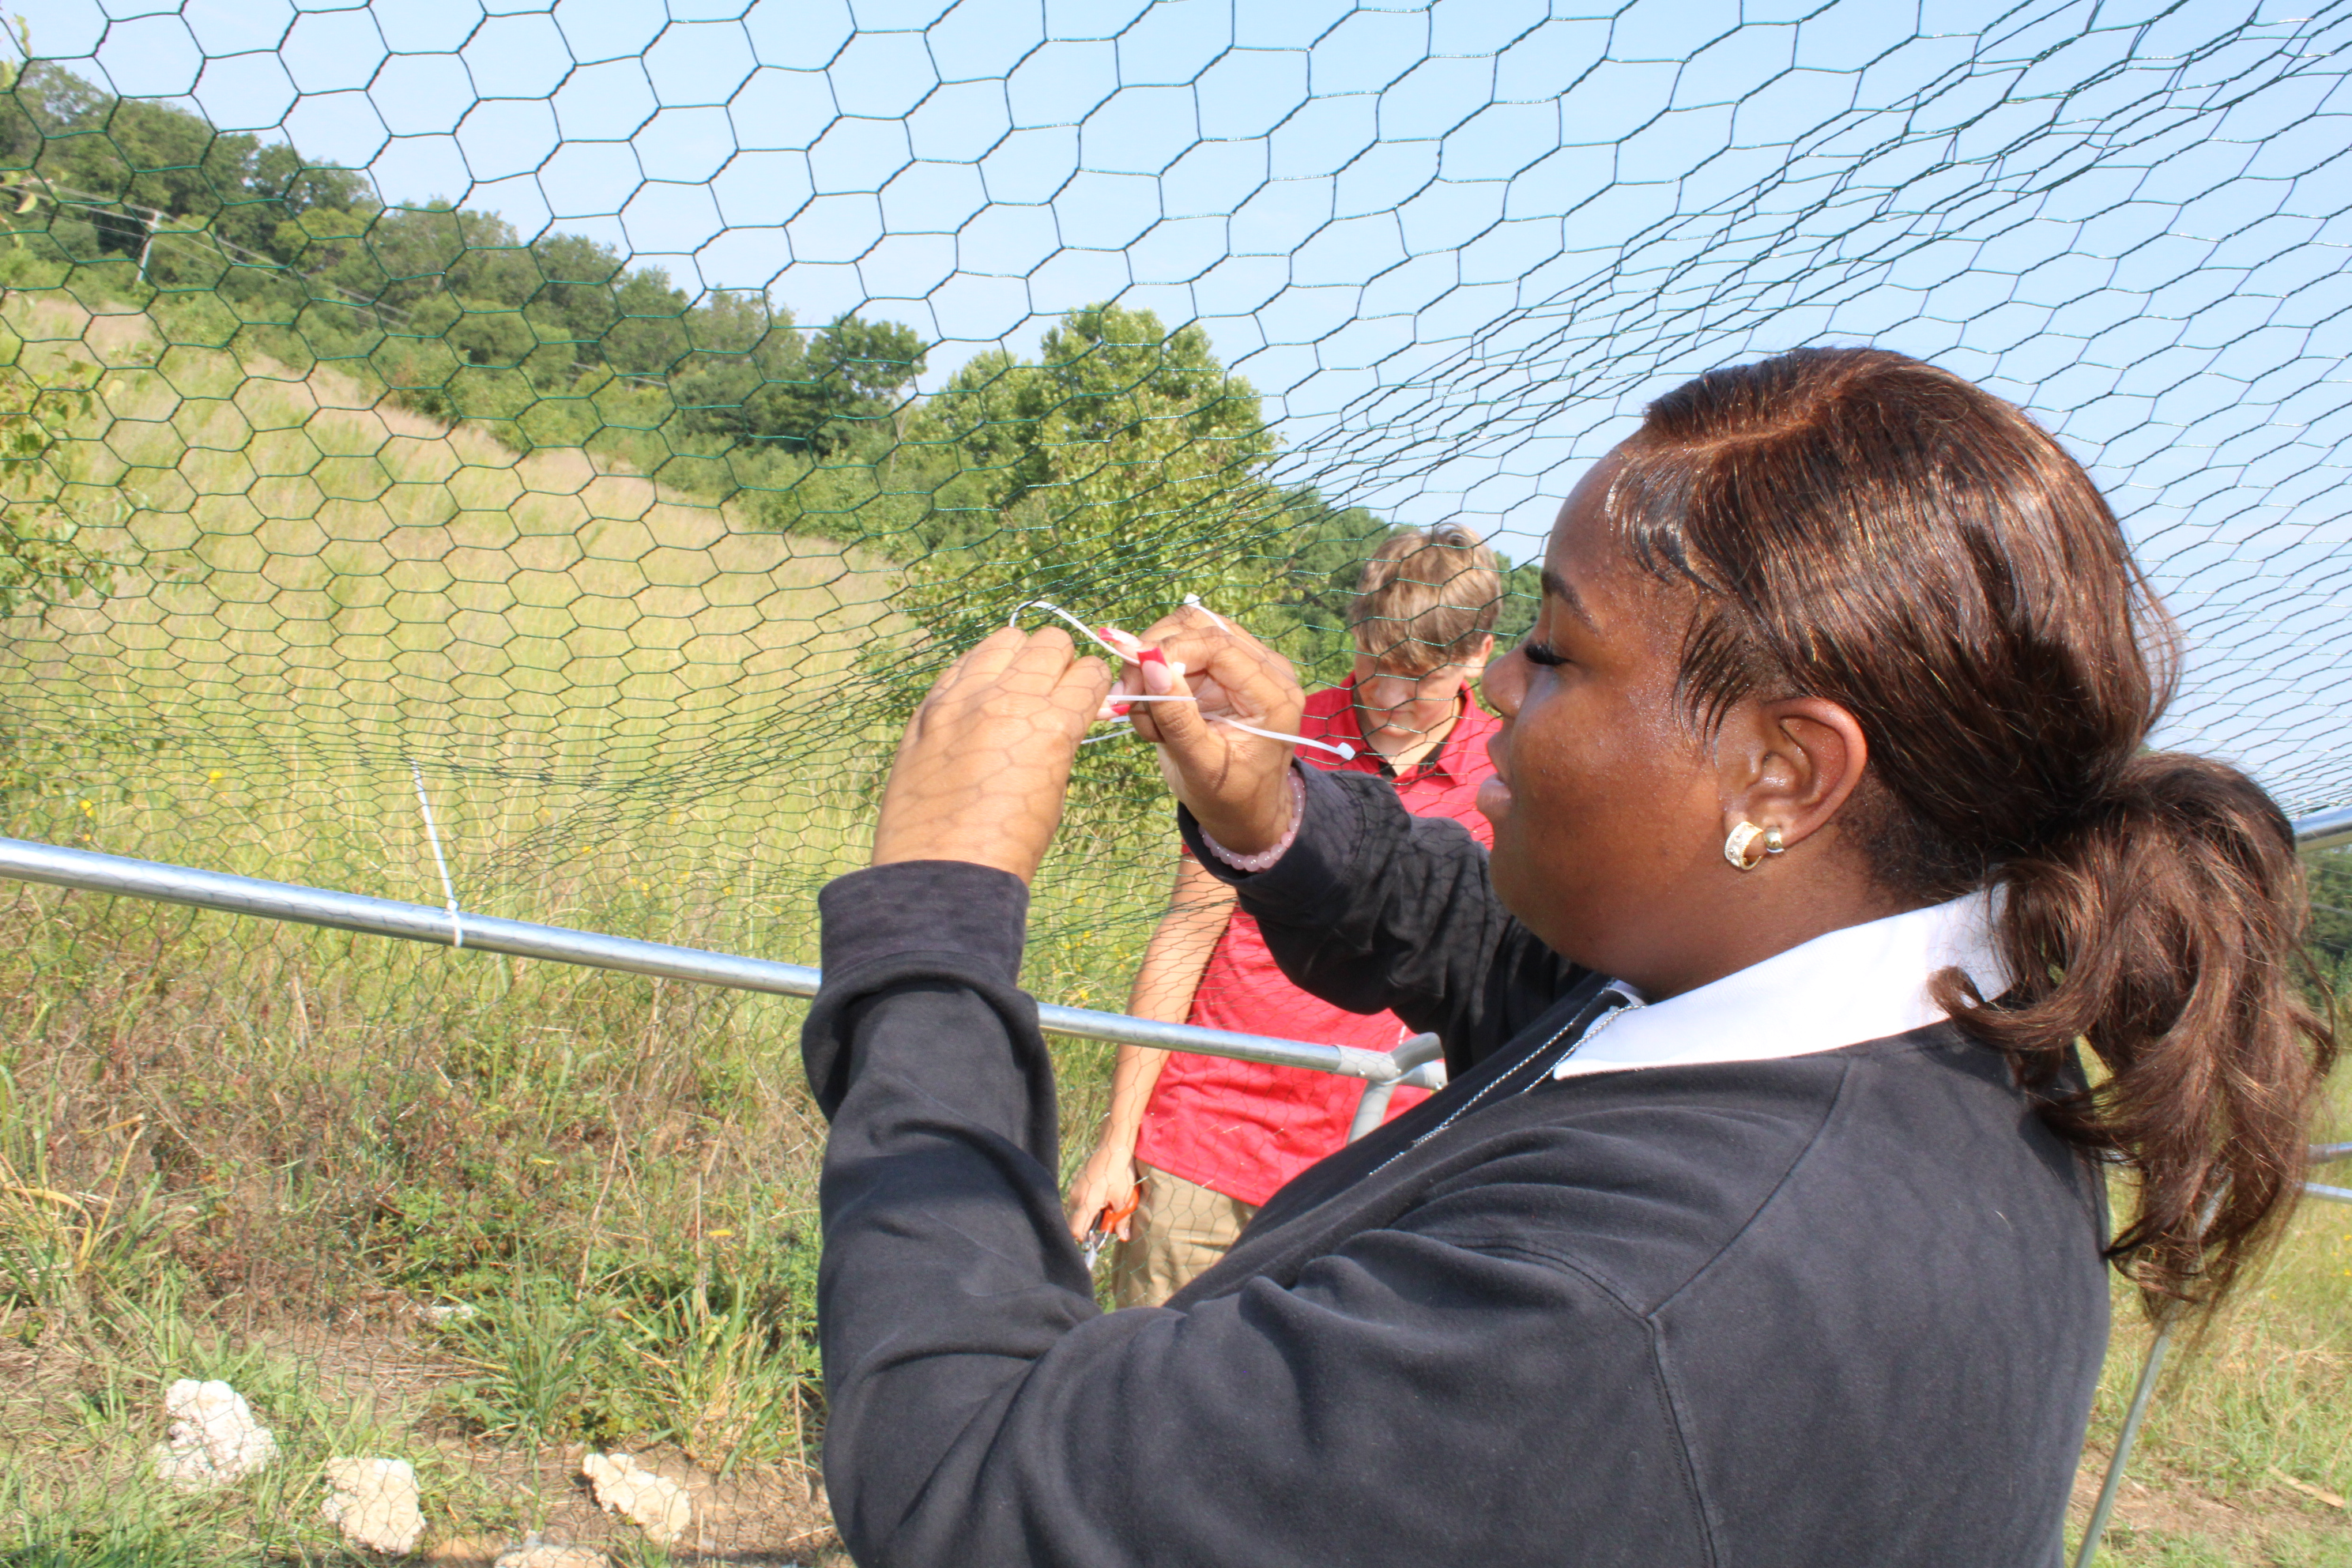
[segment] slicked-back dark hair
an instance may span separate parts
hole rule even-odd
[[[1654,576],[1695,589],[1699,605],[1685,645],[1680,684],[1696,723],[1711,730],[1729,704],[1748,695],[1819,695],[1852,711],[1871,744],[1866,779],[1841,816],[1879,881],[1906,897],[1939,900],[1990,883],[2000,889],[2000,941],[2017,986],[2000,999],[1976,998],[1953,972],[1937,983],[1959,1027],[2007,1054],[2073,1142],[2136,1168],[2139,1207],[2109,1252],[2157,1294],[2217,1300],[2282,1222],[2300,1187],[2312,1115],[2336,1042],[2295,984],[2307,911],[2288,822],[2254,782],[2218,762],[2145,749],[2171,690],[2178,640],[2105,502],[2082,467],[2024,413],[1953,374],[1888,351],[1803,350],[1700,376],[1657,401],[1619,453],[1607,510],[1633,559]],[[2108,1069],[2095,1089],[2068,1090],[2065,1067],[2079,1038]]]

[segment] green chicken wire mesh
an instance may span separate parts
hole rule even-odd
[[[2295,814],[2352,803],[2352,586],[2344,470],[2352,428],[2351,6],[1727,3],[1139,4],[563,0],[554,5],[26,0],[0,83],[0,802],[12,835],[439,904],[420,782],[467,909],[810,962],[813,889],[853,864],[896,722],[942,662],[1032,598],[1134,626],[1195,595],[1334,678],[1354,569],[1391,526],[1465,522],[1518,563],[1504,627],[1525,624],[1529,562],[1559,496],[1659,391],[1706,367],[1802,343],[1873,342],[1931,358],[2026,405],[2093,468],[2189,636],[2189,664],[2164,739],[2243,763]],[[111,1208],[124,1280],[172,1258],[194,1301],[279,1296],[352,1312],[397,1294],[497,1293],[542,1242],[566,1259],[548,1276],[604,1303],[563,1335],[797,1298],[709,1236],[800,1235],[811,1127],[788,1063],[790,1008],[27,893],[13,908],[0,1156],[165,1205],[145,1231]],[[1141,747],[1088,747],[1078,816],[1041,879],[1028,981],[1050,999],[1117,1008],[1173,855]],[[727,1407],[724,1356],[688,1374],[669,1340],[667,1405],[588,1356],[556,1437],[696,1430],[707,1454],[782,1452]],[[1068,1119],[1082,1127],[1099,1098],[1076,1061]],[[568,1312],[531,1295],[498,1323]]]

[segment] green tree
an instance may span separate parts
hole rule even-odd
[[[911,329],[893,322],[867,322],[852,313],[838,318],[806,340],[792,328],[791,314],[750,295],[712,295],[691,320],[694,349],[669,379],[687,431],[771,450],[834,454],[857,445],[872,445],[869,431],[888,439],[892,421],[925,363],[925,346]]]
[[[912,543],[920,547],[897,603],[919,629],[919,649],[874,647],[869,658],[884,721],[897,719],[916,700],[940,659],[971,644],[1030,600],[1048,599],[1089,623],[1149,624],[1189,593],[1247,625],[1278,600],[1287,556],[1285,500],[1263,472],[1276,448],[1253,387],[1223,368],[1197,324],[1171,333],[1151,312],[1100,304],[1071,311],[1045,336],[1034,363],[999,351],[977,356],[908,421],[906,452],[944,468]],[[1140,787],[1152,764],[1141,747],[1094,747],[1082,754],[1076,800],[1124,812],[1155,795]]]
[[[1131,620],[1166,611],[1171,592],[1192,591],[1238,616],[1271,601],[1283,566],[1284,505],[1262,471],[1276,447],[1253,388],[1223,369],[1197,324],[1171,334],[1151,312],[1097,305],[1072,311],[1045,335],[1038,361],[1023,362],[1000,350],[974,357],[911,422],[909,443],[950,450],[958,459],[953,478],[940,487],[924,542],[936,548],[911,569],[905,605],[933,633],[957,642],[1027,598],[1050,597],[1088,618]]]
[[[669,378],[670,391],[687,431],[748,444],[781,438],[795,441],[807,424],[801,395],[811,382],[805,345],[788,310],[772,310],[762,297],[746,294],[714,294],[690,324],[694,353]]]
[[[1392,530],[1391,524],[1365,508],[1336,506],[1312,487],[1299,487],[1285,492],[1283,549],[1286,554],[1280,580],[1280,597],[1255,620],[1253,629],[1276,645],[1300,667],[1302,679],[1315,685],[1345,678],[1354,649],[1348,617],[1363,564]]]
[[[26,374],[20,362],[23,342],[0,326],[0,621],[68,603],[94,601],[112,592],[118,573],[129,564],[92,549],[88,536],[94,529],[121,522],[127,508],[89,500],[89,490],[77,489],[71,435],[78,429],[85,433],[103,416],[91,381],[62,378],[45,384]],[[69,777],[75,751],[92,744],[161,749],[161,735],[129,737],[81,726],[58,732],[18,717],[0,729],[0,826],[12,834],[25,831],[15,820],[17,804],[56,789],[61,777]]]
[[[891,421],[907,402],[911,386],[926,366],[927,353],[920,338],[912,329],[898,323],[865,321],[852,312],[837,317],[815,335],[808,349],[807,364],[812,394],[803,423],[806,444],[822,452],[837,451],[855,443],[866,431],[891,432]],[[789,435],[780,426],[770,438]]]
[[[1498,648],[1507,648],[1522,639],[1534,625],[1541,592],[1541,561],[1538,559],[1509,565],[1505,574],[1505,598],[1495,632]]]

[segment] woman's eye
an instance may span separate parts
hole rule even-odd
[[[1567,662],[1564,657],[1547,644],[1531,637],[1522,643],[1521,651],[1530,663],[1546,668],[1558,667]]]

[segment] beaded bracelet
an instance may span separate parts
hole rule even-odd
[[[1274,866],[1295,843],[1303,819],[1304,787],[1302,779],[1294,768],[1289,773],[1291,805],[1289,826],[1280,839],[1266,850],[1248,855],[1238,854],[1220,845],[1202,829],[1202,843],[1222,863],[1236,870],[1248,873],[1261,872]]]

